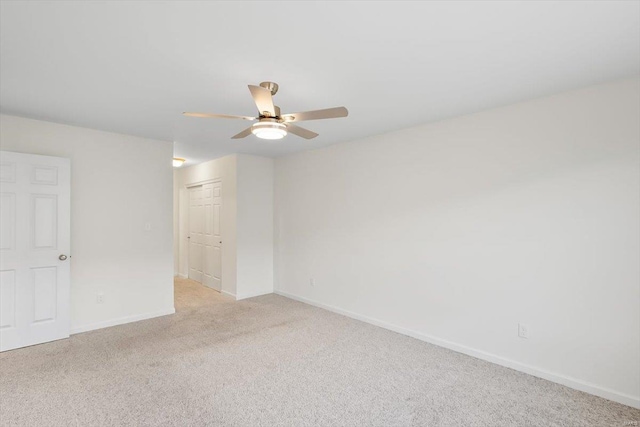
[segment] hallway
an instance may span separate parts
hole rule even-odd
[[[191,279],[186,279],[176,278],[174,281],[174,299],[176,312],[181,312],[186,310],[202,308],[215,305],[236,302],[233,298],[225,295],[215,290],[209,288]]]

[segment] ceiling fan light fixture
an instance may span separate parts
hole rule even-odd
[[[268,122],[259,122],[254,124],[251,128],[251,132],[257,137],[263,139],[272,140],[276,140],[284,138],[287,134],[286,127],[283,123],[272,122]]]

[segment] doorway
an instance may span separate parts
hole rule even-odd
[[[222,183],[218,181],[188,187],[188,231],[187,235],[188,245],[188,278],[220,292],[222,288],[221,277],[222,251],[221,224],[222,196]]]

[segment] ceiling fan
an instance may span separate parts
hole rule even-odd
[[[281,139],[289,133],[308,139],[315,138],[319,134],[293,124],[302,121],[346,117],[349,111],[344,107],[339,107],[295,113],[287,114],[281,114],[280,108],[274,105],[272,96],[277,93],[279,86],[273,82],[263,82],[258,86],[252,85],[248,86],[259,112],[257,117],[217,114],[190,112],[183,112],[185,116],[205,118],[215,118],[238,119],[251,121],[258,120],[253,125],[232,137],[232,139],[244,138],[252,134],[259,138],[272,140]]]

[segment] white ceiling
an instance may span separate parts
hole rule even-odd
[[[272,2],[44,2],[2,2],[0,8],[0,108],[7,113],[175,142],[175,154],[194,163],[235,152],[274,156],[315,148],[640,73],[640,1],[562,2]],[[181,116],[181,111],[200,111],[254,116],[256,110],[246,86],[266,80],[276,81],[281,87],[275,99],[285,113],[345,105],[351,113],[348,118],[303,123],[321,135],[310,142],[291,135],[278,142],[263,141],[251,136],[243,140],[229,139],[250,123],[243,121],[188,118]]]

